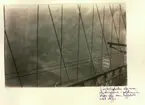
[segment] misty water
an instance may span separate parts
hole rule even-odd
[[[38,57],[39,79],[39,86],[54,86],[58,82],[60,82],[60,72],[61,70],[61,83],[65,84],[72,81],[76,81],[77,77],[77,68],[78,40],[78,36],[79,12],[76,4],[64,4],[63,7],[63,16],[62,47],[62,51],[64,60],[66,67],[65,69],[63,62],[61,60],[62,69],[60,70],[60,51],[54,29],[52,21],[50,16],[50,12],[47,5],[39,5],[39,14],[38,37]],[[5,5],[5,30],[6,30],[10,45],[9,48],[7,40],[5,36],[5,70],[6,86],[20,86],[19,81],[10,50],[11,47],[14,58],[23,86],[36,86],[37,80],[36,81],[37,61],[37,5]],[[92,58],[93,64],[90,62],[90,56],[84,33],[83,27],[80,21],[80,29],[79,52],[79,60],[78,79],[80,80],[97,74],[108,70],[122,65],[126,59],[123,54],[115,50],[111,50],[108,45],[105,45],[104,40],[102,45],[102,32],[98,15],[96,6],[94,4],[94,18],[93,41],[92,38],[92,14],[93,8],[92,4],[81,4],[81,13],[83,21],[87,39],[89,46],[90,51],[91,49]],[[113,42],[118,43],[116,35],[120,33],[119,38],[120,43],[126,44],[126,30],[123,21],[123,16],[125,19],[125,8],[124,4],[121,4],[122,8],[122,15],[119,14],[120,12],[119,4],[115,4],[111,5],[115,26],[111,24],[113,24],[111,13],[108,4],[105,4],[104,27],[104,35],[107,42]],[[50,5],[50,7],[54,22],[59,41],[61,41],[61,4],[56,4],[54,5]],[[103,23],[103,9],[104,5],[98,3],[98,10],[99,8],[101,22]],[[66,72],[67,68],[70,80],[68,82],[68,77]],[[107,49],[111,55],[108,56]],[[111,60],[110,62],[109,58],[112,54]],[[94,63],[94,70],[92,66]],[[102,70],[100,68],[102,64]]]

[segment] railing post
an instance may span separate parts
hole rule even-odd
[[[122,73],[122,68],[120,68],[119,71],[119,79],[121,79]]]
[[[95,80],[96,81],[95,84],[97,86],[99,86],[98,79],[97,77]]]
[[[104,74],[104,84],[103,82],[104,86],[106,86],[107,74]]]
[[[115,71],[112,72],[112,77],[115,77]],[[112,84],[111,85],[115,84],[114,83],[113,79],[112,81]]]

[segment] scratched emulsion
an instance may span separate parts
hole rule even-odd
[[[5,30],[6,30],[10,46],[8,46],[8,42],[5,36],[5,70],[6,86],[20,86],[19,81],[14,64],[14,60],[18,71],[22,82],[23,86],[36,86],[37,56],[37,9],[37,5],[5,5]],[[96,73],[106,71],[110,66],[109,57],[106,57],[107,51],[104,41],[102,46],[102,32],[100,23],[99,18],[97,11],[96,5],[94,3],[94,18],[93,25],[94,23],[93,36],[92,40],[92,22],[93,4],[81,4],[81,13],[83,22],[83,26],[80,19],[79,56],[80,62],[78,72],[78,79],[82,79],[93,75]],[[39,9],[38,42],[38,57],[39,79],[39,86],[51,86],[55,84],[60,81],[60,52],[56,37],[55,32],[48,7],[48,5],[39,5]],[[69,74],[70,81],[76,80],[77,76],[77,59],[78,49],[78,34],[79,12],[78,8],[76,4],[63,4],[63,14],[62,45],[62,51],[65,64]],[[119,15],[120,11],[119,4],[110,4],[113,12],[113,16],[115,24],[115,28],[113,25],[113,32],[112,29],[112,18],[111,13],[109,8],[109,4],[98,4],[98,10],[99,8],[101,22],[103,22],[103,9],[105,5],[104,26],[104,34],[107,41],[117,42],[116,32],[119,33],[120,31],[120,43],[126,43],[125,35],[126,29],[125,31],[123,20],[121,16]],[[56,4],[54,5],[50,5],[50,7],[54,22],[59,41],[61,41],[61,9],[62,9],[60,4]],[[117,67],[123,63],[125,59],[120,59],[124,56],[116,50],[112,50],[112,68]],[[68,79],[66,71],[62,60],[61,79],[61,83],[68,83]],[[91,53],[95,70],[92,69],[92,65],[89,60],[90,59],[90,52]],[[122,8],[122,14],[125,19],[125,8],[124,4],[121,4]],[[83,28],[85,29],[86,37],[89,45],[87,45]],[[101,64],[101,56],[104,59]],[[99,68],[102,64],[103,66],[102,70]],[[12,56],[15,57],[13,62]],[[90,51],[89,54],[88,46]],[[120,23],[118,22],[120,18]],[[110,53],[109,46],[108,48]],[[12,49],[12,53],[10,52]]]

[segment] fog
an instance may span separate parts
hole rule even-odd
[[[23,76],[20,78],[24,86],[36,86],[37,57],[37,5],[5,5],[5,27],[14,58],[20,76]],[[56,82],[60,81],[60,52],[52,22],[49,10],[47,5],[39,5],[39,17],[38,40],[38,67],[40,72],[39,75],[39,86],[54,86]],[[104,41],[102,46],[102,32],[96,6],[94,4],[94,21],[93,40],[91,40],[92,36],[92,13],[93,8],[92,4],[81,4],[81,13],[89,46],[90,50],[93,41],[93,46],[91,51],[95,70],[92,69],[92,65],[90,61],[89,62],[90,57],[88,49],[82,24],[80,23],[79,58],[80,61],[78,74],[78,78],[82,79],[104,71],[109,69],[104,67],[100,69],[102,62],[101,57],[108,59],[107,54],[107,50]],[[77,68],[78,40],[78,26],[79,12],[76,4],[63,4],[63,21],[62,44],[62,48],[63,56],[65,63],[67,67],[69,77],[71,82],[77,79]],[[107,42],[114,42],[118,43],[116,33],[117,31],[117,36],[120,32],[119,42],[125,44],[126,42],[126,30],[124,26],[124,22],[120,12],[119,4],[111,4],[115,26],[112,27],[112,18],[109,6],[108,4],[98,4],[98,8],[100,13],[101,21],[103,23],[103,10],[105,5],[104,30],[105,38]],[[5,63],[6,85],[9,86],[20,86],[16,71],[8,43],[5,36]],[[56,4],[54,5],[50,5],[50,7],[59,40],[61,40],[61,4]],[[117,67],[123,63],[125,59],[119,59],[125,56],[115,50],[111,50],[107,44],[108,51],[113,53],[111,69]],[[62,61],[61,79],[61,83],[65,83],[69,82],[65,68]],[[121,4],[122,8],[122,14],[126,23],[126,13],[124,4]],[[27,75],[31,73],[33,75]]]

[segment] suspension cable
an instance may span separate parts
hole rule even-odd
[[[112,68],[112,59],[111,58],[112,58],[112,49],[110,49],[110,68]],[[112,42],[112,36],[113,36],[113,26],[114,24],[113,24],[113,18],[112,18],[112,22],[111,23],[112,23],[112,26],[111,26],[111,42]],[[114,13],[114,7],[112,7],[112,11],[113,11],[113,13]],[[114,14],[113,14],[114,15]]]
[[[123,16],[122,7],[120,3],[119,5],[120,9],[122,18],[124,25],[125,30],[126,28],[126,23],[125,18],[127,18]],[[124,62],[124,58],[123,56],[123,60]],[[126,14],[125,13],[125,15],[126,15]],[[122,38],[122,40],[123,40],[123,39]]]
[[[118,32],[119,39],[121,39],[120,33],[120,27],[121,17],[120,19],[121,15],[121,9],[119,12],[119,20],[118,18],[119,22],[119,26],[118,29],[119,27]],[[121,40],[119,41],[122,42]],[[120,49],[122,50],[121,47]],[[121,59],[120,62],[121,64]]]
[[[6,27],[5,20],[6,22],[5,17],[5,6],[4,4],[3,8],[4,22],[4,33],[6,37],[7,42],[9,47],[12,58],[16,71],[19,82],[21,87],[23,87],[19,74],[16,63],[12,49],[8,38],[6,30]]]
[[[119,38],[118,34],[117,36],[117,31],[115,21],[113,15],[112,9],[110,5],[109,6],[110,10],[113,21],[115,31],[118,43],[119,44],[120,43]],[[119,46],[120,50],[122,49],[120,48]]]
[[[60,52],[62,55],[62,42],[63,38],[62,40],[63,28],[63,3],[61,6],[61,43],[60,41],[61,48],[61,52]],[[60,55],[60,84],[61,86],[62,77],[61,79],[62,67],[62,57]]]
[[[87,46],[89,53],[90,58],[91,56],[91,52],[90,51],[88,42],[86,33],[83,21],[81,13],[81,4],[80,7],[78,4],[77,6],[78,8],[81,21],[84,34],[85,34],[85,38],[87,45]],[[95,69],[93,62],[92,63],[94,71]]]
[[[37,68],[36,66],[37,70],[37,77],[36,75],[37,83],[37,88],[39,85],[39,72],[38,59],[38,42],[39,28],[39,5],[37,5],[37,28],[36,33],[37,33],[36,37],[36,41],[37,51],[37,59],[36,57],[37,61]]]
[[[124,25],[124,26],[126,30],[126,26],[125,17],[123,17],[122,8],[121,4],[119,4],[120,9],[122,18]]]
[[[93,3],[92,12],[92,30],[91,43],[91,60],[90,58],[91,64],[93,64],[92,62],[92,58],[93,46],[93,40],[94,28],[94,5]],[[91,66],[91,72],[92,70],[92,65]]]
[[[109,53],[106,40],[105,38],[103,26],[101,22],[101,19],[99,10],[97,4],[96,5],[97,11],[99,19],[102,32],[102,37],[103,37],[106,48],[108,56],[109,56]]]
[[[80,41],[80,14],[78,14],[78,44],[77,57],[77,81],[79,78],[79,73],[78,75],[79,71],[78,73],[79,67],[79,53]]]
[[[61,45],[60,45],[57,33],[56,29],[53,18],[49,4],[48,7],[50,15],[52,22],[55,34],[57,41],[60,52],[61,52],[61,47]],[[65,63],[64,58],[62,53],[61,53],[61,57],[65,68],[65,70],[69,81],[69,77],[67,69]]]

